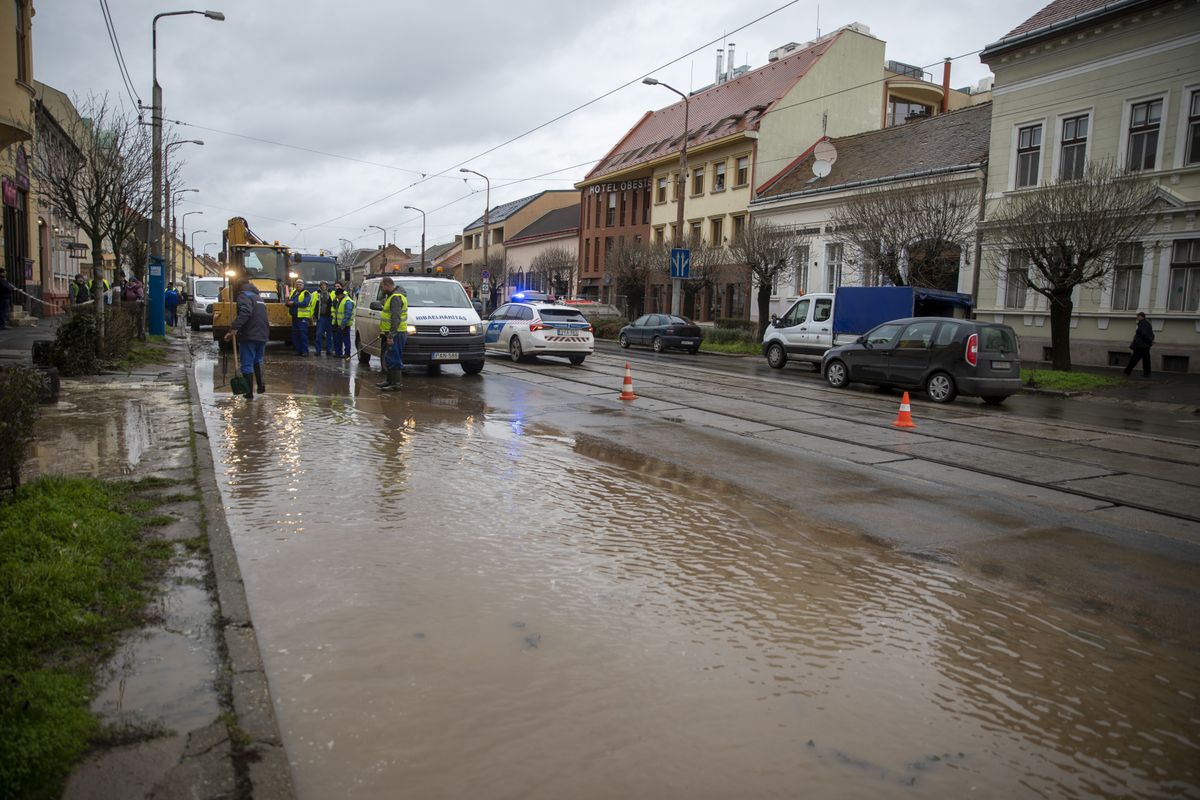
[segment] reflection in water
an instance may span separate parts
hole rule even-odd
[[[272,393],[251,403],[206,391],[204,366],[198,369],[223,492],[300,797],[413,797],[773,797],[980,796],[1081,797],[1197,794],[1198,678],[1193,655],[1159,642],[1134,640],[1113,626],[963,580],[951,570],[894,556],[753,494],[537,421],[539,409],[560,401],[517,382],[406,376],[404,391],[384,398],[369,388],[351,395],[345,371],[311,368],[296,396]]]

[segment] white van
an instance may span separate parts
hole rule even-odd
[[[408,334],[403,356],[405,365],[423,365],[436,372],[443,364],[458,364],[466,375],[474,375],[482,371],[484,364],[484,335],[482,322],[461,284],[454,280],[446,278],[395,274],[389,275],[408,300]],[[368,365],[372,356],[382,359],[379,330],[384,298],[381,283],[384,276],[376,275],[367,277],[360,290],[355,307],[355,346],[358,351],[360,364]]]
[[[202,325],[211,325],[213,321],[213,306],[218,300],[220,290],[224,283],[223,278],[213,277],[193,277],[189,278],[189,284],[187,288],[188,298],[186,309],[186,319],[193,331],[199,331]]]

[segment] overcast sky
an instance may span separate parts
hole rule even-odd
[[[287,0],[207,0],[227,16],[223,23],[194,15],[159,20],[158,67],[167,118],[190,124],[169,126],[177,137],[204,139],[205,146],[182,145],[171,152],[185,158],[183,184],[201,191],[182,195],[178,211],[203,211],[187,219],[198,249],[218,241],[228,216],[245,216],[257,234],[308,251],[340,249],[340,237],[363,247],[381,245],[384,235],[369,225],[386,227],[388,241],[419,249],[421,216],[402,207],[409,204],[427,211],[427,244],[447,241],[484,210],[483,180],[463,181],[457,167],[464,164],[492,178],[492,206],[545,189],[568,189],[648,110],[669,105],[674,95],[636,82],[648,72],[680,89],[701,87],[713,81],[716,45],[704,46],[728,32],[739,65],[763,66],[770,49],[858,20],[887,43],[887,58],[929,68],[939,76],[941,59],[978,50],[1002,36],[1049,1],[933,0],[802,0],[743,29],[787,0],[611,0],[605,3],[535,0],[505,3],[458,0],[430,3],[360,0],[308,4]],[[97,0],[37,0],[33,30],[35,77],[75,97],[104,92],[130,107]],[[189,8],[162,0],[108,0],[126,62],[141,102],[151,102],[151,19],[158,13]],[[989,74],[974,54],[954,62],[952,86],[963,87]],[[635,84],[511,144],[483,153],[629,81]],[[658,67],[702,46],[701,51],[657,72]],[[291,148],[240,137],[286,143]]]

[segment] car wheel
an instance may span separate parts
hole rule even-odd
[[[578,366],[583,364],[585,360],[586,356],[582,355],[573,355],[569,356],[569,360],[572,365]]]
[[[627,349],[631,346],[625,334],[619,334],[619,343],[622,348]]]
[[[694,355],[698,353],[700,349],[699,347],[691,347],[693,348],[688,348],[688,353]]]
[[[524,357],[523,349],[519,339],[517,336],[513,336],[510,341],[509,348],[510,359],[514,362],[520,362]]]
[[[983,396],[982,399],[985,404],[990,405],[998,405],[1004,402],[1007,396]]]
[[[476,375],[482,372],[484,365],[484,361],[473,361],[471,362],[463,362],[461,366],[465,375]]]
[[[655,353],[662,353],[665,348],[663,343],[661,337],[654,337],[652,344],[652,348]]]
[[[934,403],[951,403],[957,395],[957,389],[953,377],[946,372],[936,372],[928,378],[926,384],[926,394]]]
[[[767,361],[769,366],[776,369],[781,369],[787,364],[787,355],[782,345],[777,342],[771,344],[768,348],[766,354]]]
[[[844,362],[837,360],[831,360],[825,369],[825,375],[827,382],[831,387],[840,389],[846,387],[849,383],[848,370]]]
[[[360,364],[364,366],[368,366],[370,362],[370,354],[363,349],[362,345],[361,338],[356,331],[355,340],[355,346],[358,351],[358,359]]]

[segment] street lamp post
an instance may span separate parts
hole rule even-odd
[[[169,277],[172,282],[176,281],[177,250],[175,243],[178,234],[174,212],[179,194],[191,192],[199,192],[199,189],[192,188],[176,190],[171,192],[169,180],[167,186],[167,204],[165,210],[165,217],[167,228],[165,232],[166,238],[170,245],[166,255],[167,266],[169,270]]]
[[[481,271],[488,268],[489,213],[490,205],[490,179],[481,173],[467,168],[460,168],[460,172],[473,174],[484,179],[486,185],[485,204],[485,208],[483,216],[483,264]],[[485,314],[487,310],[488,297],[481,291],[480,299]]]
[[[169,169],[168,165],[170,149],[185,144],[204,145],[204,140],[192,139],[167,143],[163,148],[162,157],[162,162],[164,186],[164,202],[163,233],[164,247],[166,242],[174,238],[173,221],[173,210],[175,202],[175,194],[184,191],[200,191],[196,189],[179,190],[173,194],[169,177]],[[166,252],[165,256],[170,272],[170,277],[173,282],[176,278],[175,271],[175,255],[173,244],[170,250]]]
[[[364,232],[368,228],[374,228],[380,230],[383,234],[383,248],[386,249],[387,245],[387,233],[386,229],[380,226],[376,225],[368,225],[367,228],[364,228]]]
[[[426,215],[424,211],[416,207],[410,206],[404,206],[404,209],[412,210],[416,211],[422,215],[421,255],[421,270],[423,274],[425,271],[425,259],[426,237]]]
[[[160,335],[165,334],[162,269],[162,234],[164,227],[162,202],[163,194],[163,166],[162,129],[163,113],[162,90],[157,78],[157,22],[161,17],[195,14],[201,14],[209,19],[220,21],[225,19],[223,12],[188,10],[161,13],[154,16],[152,22],[152,102],[151,111],[152,133],[152,211],[150,244],[152,257],[158,260],[157,269],[160,274],[155,277],[153,264],[149,275],[150,315],[150,334]]]
[[[677,94],[684,100],[684,119],[682,145],[680,153],[679,178],[677,182],[677,218],[675,234],[673,238],[674,248],[682,248],[683,236],[684,212],[684,202],[687,178],[687,148],[689,124],[689,97],[684,93],[672,87],[653,78],[648,77],[643,79],[644,84],[654,86],[661,86]],[[672,278],[672,315],[678,315],[682,313],[682,278]]]
[[[203,211],[189,211],[180,216],[181,240],[185,250],[187,245],[186,217],[193,214],[203,214]],[[191,270],[185,268],[185,278],[191,274]]]
[[[210,258],[207,253],[207,248],[210,246],[218,246],[221,244],[218,242],[208,242],[210,243],[205,243],[202,249],[202,253],[206,259]],[[206,274],[208,270],[208,266],[206,264]]]
[[[191,254],[192,262],[191,273],[195,275],[195,236],[199,233],[206,233],[207,229],[200,229],[202,230],[194,231],[191,235]]]

